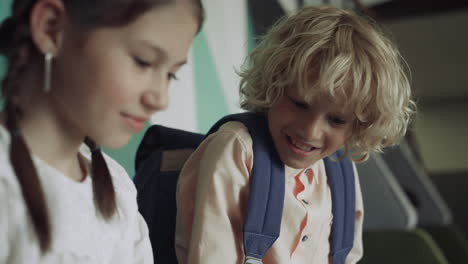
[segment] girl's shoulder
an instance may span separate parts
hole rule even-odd
[[[116,188],[116,192],[122,192],[130,195],[136,197],[136,189],[134,184],[132,180],[125,169],[118,162],[108,155],[104,153],[103,153],[105,160],[107,164],[113,180],[114,187]]]
[[[108,155],[106,153],[102,152],[104,158],[107,166],[111,175],[114,186],[116,190],[117,194],[122,193],[128,194],[136,196],[136,189],[131,179],[126,171],[118,162]],[[83,143],[80,149],[80,152],[85,158],[91,164],[91,153],[88,147]]]
[[[9,133],[4,126],[0,123],[0,165],[1,163],[0,170],[0,178],[1,180],[5,180],[11,178],[15,179],[14,175],[9,157],[9,148],[11,140]]]
[[[4,125],[0,118],[0,153],[7,152],[8,148],[8,147],[10,144],[11,138],[9,133]]]
[[[0,184],[4,192],[8,192],[6,195],[11,199],[17,199],[22,200],[22,194],[21,189],[12,165],[10,161],[9,151],[10,141],[11,143],[11,138],[9,133],[4,126],[0,122],[0,180]]]
[[[104,158],[109,171],[112,178],[112,181],[116,196],[116,201],[118,209],[124,216],[126,218],[130,217],[131,218],[135,216],[137,211],[137,205],[136,200],[137,192],[134,184],[132,180],[129,176],[125,169],[115,160],[104,152],[102,152]],[[91,157],[91,153],[86,145],[82,144],[80,152],[85,158],[89,162],[88,167],[90,167]]]

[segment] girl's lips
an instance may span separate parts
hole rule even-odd
[[[121,115],[129,127],[136,132],[137,132],[143,129],[145,125],[145,123],[147,119],[138,117],[131,115],[123,113]]]

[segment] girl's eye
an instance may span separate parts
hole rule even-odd
[[[308,104],[304,102],[300,102],[295,100],[291,98],[289,98],[290,100],[294,105],[295,106],[300,109],[306,109],[308,108]]]
[[[134,56],[133,58],[135,62],[136,65],[142,68],[147,68],[152,66],[151,63],[144,60],[138,57]]]
[[[175,73],[169,73],[168,75],[168,79],[171,80],[178,80],[178,78]]]
[[[346,124],[346,120],[337,116],[330,116],[329,121],[330,119],[330,122],[336,125],[342,125]]]

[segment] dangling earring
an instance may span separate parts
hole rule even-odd
[[[52,66],[52,60],[54,56],[53,55],[51,52],[47,52],[44,56],[44,84],[43,89],[45,93],[46,93],[50,92],[51,88],[51,84]]]

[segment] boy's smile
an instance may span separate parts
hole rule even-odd
[[[320,151],[321,147],[316,145],[317,144],[310,144],[300,139],[296,139],[288,135],[286,135],[291,151],[297,154],[297,155],[306,157],[311,155],[315,152]]]
[[[317,161],[332,154],[337,150],[343,147],[351,135],[354,119],[352,111],[346,111],[342,109],[345,104],[339,102],[343,100],[337,100],[328,96],[316,96],[311,104],[306,103],[295,89],[291,88],[286,90],[284,95],[270,108],[267,114],[270,132],[272,136],[275,146],[283,162],[288,166],[299,169],[308,167]]]

